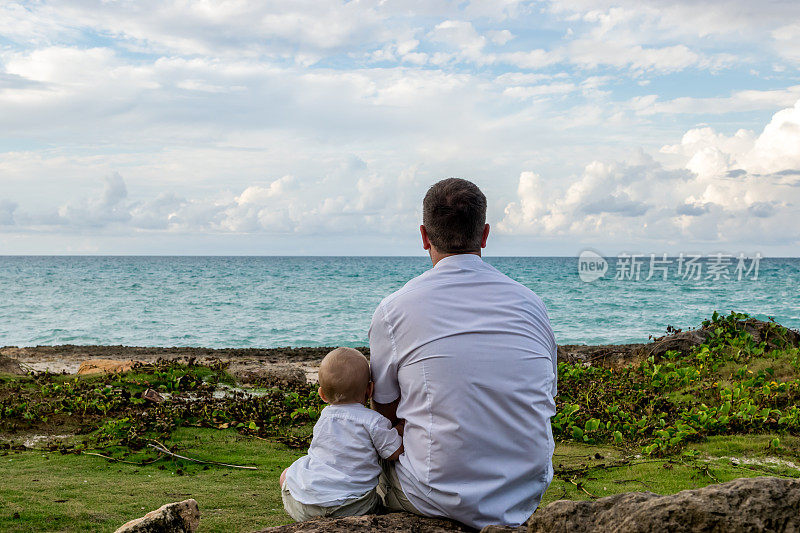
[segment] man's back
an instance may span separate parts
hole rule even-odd
[[[389,403],[401,397],[396,416],[405,420],[404,450],[396,469],[403,491],[418,510],[426,514],[448,516],[479,528],[490,523],[519,524],[529,517],[552,478],[553,442],[549,418],[555,413],[556,347],[544,305],[533,292],[518,284],[472,254],[459,254],[442,258],[435,267],[385,299],[377,309],[369,332],[376,403]]]

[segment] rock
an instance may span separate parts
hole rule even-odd
[[[711,330],[699,329],[681,332],[655,339],[653,343],[647,346],[647,355],[659,358],[663,356],[668,351],[677,351],[683,354],[688,354],[697,346],[705,342],[711,335]]]
[[[271,365],[266,365],[259,369],[233,367],[229,369],[230,373],[242,384],[255,384],[265,387],[275,387],[283,389],[290,389],[298,387],[304,387],[307,383],[305,371],[301,367],[287,364],[285,365],[273,364]]]
[[[130,371],[137,364],[141,364],[141,362],[132,360],[93,359],[81,362],[77,374],[116,373]]]
[[[572,364],[587,364],[615,368],[620,368],[638,362],[646,356],[645,344],[626,344],[622,345],[562,345],[557,347],[557,362],[566,362]]]
[[[0,373],[19,375],[23,375],[26,373],[22,368],[18,361],[12,358],[0,355]]]
[[[678,332],[656,338],[649,344],[595,345],[560,345],[557,350],[558,361],[574,364],[587,364],[617,369],[632,364],[636,364],[652,355],[658,360],[664,356],[667,351],[677,351],[687,356],[696,347],[704,343],[712,336],[712,326]],[[773,323],[750,318],[738,322],[740,328],[751,334],[755,343],[765,342],[768,350],[777,349],[800,345],[800,333]]]
[[[142,398],[153,403],[160,403],[164,401],[163,396],[153,389],[149,388],[144,392],[142,394]]]
[[[756,343],[765,342],[768,349],[783,348],[790,346],[800,346],[800,335],[797,331],[785,328],[775,323],[762,321],[750,318],[739,322],[739,323],[746,331],[752,335]],[[786,329],[785,333],[780,332],[779,329]]]
[[[683,532],[707,531],[714,532],[737,532],[768,531],[789,533],[800,532],[800,480],[769,477],[735,479],[729,482],[663,496],[648,492],[622,494],[601,498],[595,501],[557,501],[536,512],[529,520],[529,533],[551,533],[581,531],[592,532],[640,533],[656,531]]]
[[[444,533],[475,530],[464,525],[447,519],[422,517],[410,513],[398,512],[381,515],[368,515],[355,517],[333,518],[322,518],[281,526],[267,528],[258,532],[291,533],[297,532],[318,533],[355,533],[386,532]]]
[[[167,504],[154,511],[147,513],[144,517],[129,521],[116,530],[115,533],[193,533],[198,527],[200,519],[200,513],[198,504],[193,498],[179,502]]]

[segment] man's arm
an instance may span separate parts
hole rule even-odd
[[[395,401],[384,404],[377,402],[374,399],[371,401],[372,409],[376,411],[391,421],[392,426],[396,426],[400,421],[397,417],[397,408],[401,399],[398,397]]]
[[[372,400],[372,408],[391,421],[393,426],[397,424],[397,410],[401,396],[401,392],[398,381],[396,354],[390,326],[381,303],[377,308],[373,316],[368,334],[370,347],[370,363],[372,379],[374,383],[374,388]]]

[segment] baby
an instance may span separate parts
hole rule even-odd
[[[364,515],[375,511],[380,502],[376,489],[381,469],[379,458],[395,461],[403,452],[402,437],[388,419],[363,405],[372,395],[373,391],[368,360],[358,351],[351,348],[338,348],[325,355],[319,370],[319,395],[327,404],[314,427],[312,441],[307,455],[297,460],[282,473],[280,481],[285,510],[295,520],[302,521],[321,516],[336,517]]]

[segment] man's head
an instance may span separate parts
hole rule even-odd
[[[457,178],[449,178],[438,182],[429,189],[423,201],[423,242],[428,241],[440,254],[471,253],[479,253],[481,248],[485,246],[488,228],[485,222],[487,202],[485,196],[477,186],[469,181]]]
[[[370,396],[371,382],[369,362],[360,351],[351,348],[341,347],[335,349],[327,354],[320,365],[318,377],[320,386],[319,393],[323,400],[332,404],[363,402],[367,396]]]

